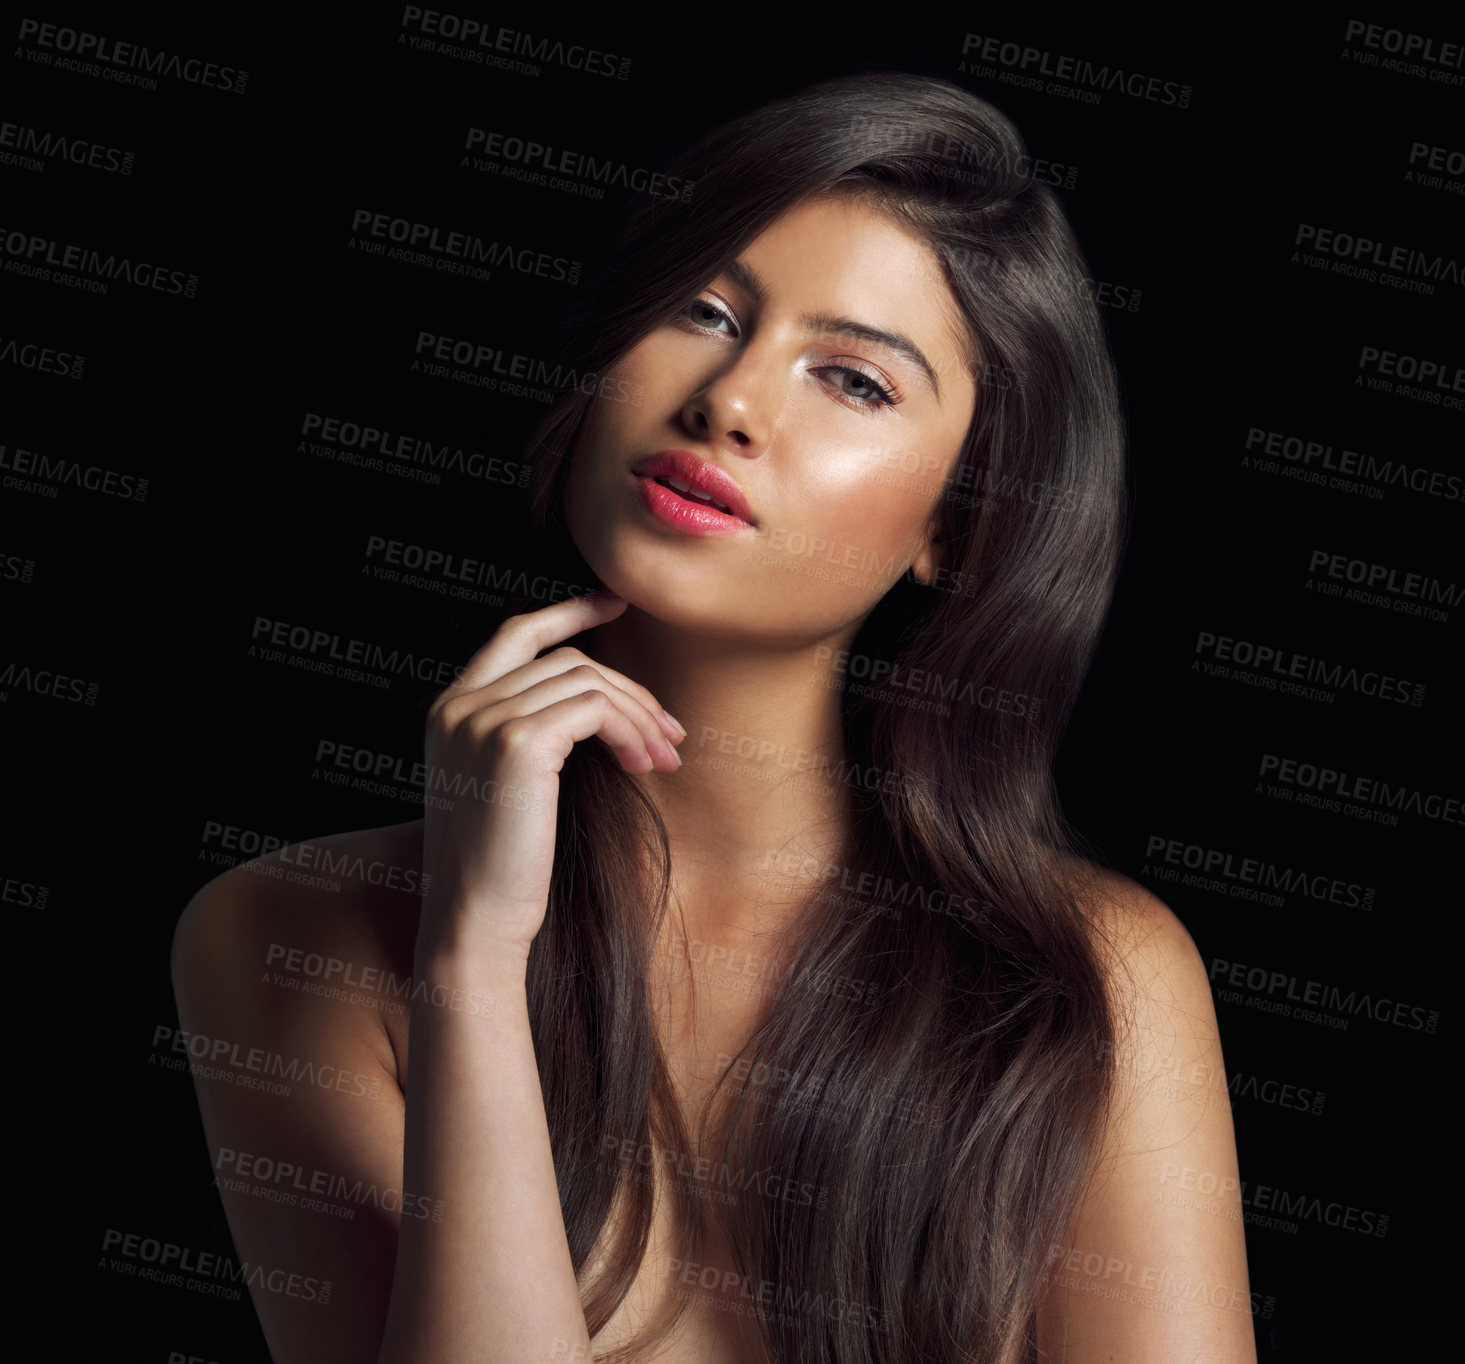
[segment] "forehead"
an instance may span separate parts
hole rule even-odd
[[[973,381],[968,358],[974,348],[965,318],[934,251],[919,234],[891,213],[858,198],[846,196],[818,196],[799,202],[776,219],[738,255],[770,286],[771,306],[800,310],[837,312],[872,325],[899,330],[914,339],[935,366],[945,392],[952,381]]]

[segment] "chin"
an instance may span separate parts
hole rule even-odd
[[[626,600],[631,607],[669,628],[688,635],[726,642],[743,641],[754,643],[762,633],[747,627],[748,597],[741,598],[742,611],[734,609],[737,604],[724,593],[711,593],[684,577],[674,576],[663,571],[643,574],[610,568],[606,573],[596,572],[601,582]]]

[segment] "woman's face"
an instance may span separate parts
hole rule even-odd
[[[977,391],[967,363],[962,316],[930,248],[891,217],[849,199],[807,199],[775,221],[673,319],[662,323],[621,360],[602,392],[639,395],[637,401],[593,398],[571,453],[564,495],[568,528],[585,560],[605,584],[653,617],[697,633],[737,640],[819,641],[860,622],[908,567],[926,581],[941,560],[926,538],[933,511],[968,430]],[[643,469],[651,456],[682,451],[732,477],[752,522],[703,512]],[[728,502],[727,488],[711,487],[712,495]]]

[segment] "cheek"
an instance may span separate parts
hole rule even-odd
[[[632,386],[638,381],[622,364],[604,371],[597,384],[598,396],[591,398],[568,454],[567,488],[580,490],[600,486],[612,476],[613,466],[625,451],[635,447],[637,422],[645,410],[644,395]],[[623,393],[634,394],[637,401],[623,401],[614,396]]]
[[[659,330],[642,341],[606,372],[616,376],[626,385],[643,393],[650,402],[664,401],[672,392],[686,366],[685,350],[677,345],[678,335]]]
[[[841,441],[805,466],[796,494],[805,530],[814,530],[843,547],[884,554],[901,553],[923,529],[932,503],[940,490],[944,466],[929,457],[868,437]]]
[[[597,535],[592,509],[607,496],[612,458],[618,438],[616,404],[596,398],[589,404],[567,456],[567,464],[562,492],[563,514],[572,539],[584,555]]]
[[[563,491],[566,512],[572,517],[584,496],[586,483],[593,477],[593,460],[592,453],[597,441],[596,419],[598,403],[592,402],[581,423],[567,455]]]
[[[822,477],[805,483],[786,503],[786,514],[771,520],[752,558],[767,572],[760,585],[805,606],[813,617],[845,619],[866,609],[887,592],[906,570],[927,511],[927,502],[876,481],[878,471],[865,465],[843,470],[827,470]]]

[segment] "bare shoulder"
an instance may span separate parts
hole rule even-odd
[[[1102,1149],[1066,1236],[1050,1257],[1050,1288],[1038,1319],[1040,1358],[1058,1364],[1092,1364],[1121,1357],[1133,1364],[1165,1364],[1178,1358],[1210,1364],[1250,1364],[1255,1358],[1237,1157],[1219,1032],[1204,963],[1184,925],[1163,901],[1127,877],[1088,862],[1066,863],[1066,876],[1088,918],[1112,1006],[1110,1056],[1115,1084]],[[1219,1193],[1201,1200],[1185,1191],[1198,1183]]]
[[[1091,862],[1074,858],[1065,862],[1066,878],[1087,912],[1096,951],[1117,1015],[1130,1023],[1158,1022],[1157,1010],[1179,1010],[1214,1019],[1210,988],[1203,960],[1188,930],[1166,902],[1127,876]]]
[[[249,1281],[253,1303],[277,1364],[307,1364],[323,1358],[365,1363],[378,1357],[406,1194],[402,1194],[404,1114],[400,1044],[408,1003],[421,874],[419,826],[405,824],[336,834],[291,844],[240,865],[207,882],[180,912],[171,961],[182,1047],[189,1057],[214,1180],[240,1260],[265,1271]]]
[[[422,820],[331,834],[294,843],[242,863],[205,883],[181,912],[172,942],[172,973],[180,1010],[207,997],[216,1014],[277,1013],[305,1000],[361,1004],[358,1021],[395,1051],[391,990],[382,985],[410,974],[422,889]]]
[[[403,823],[329,834],[289,844],[243,862],[213,878],[194,895],[185,912],[193,915],[207,914],[225,904],[248,903],[258,908],[273,904],[295,910],[351,902],[360,912],[377,913],[391,902],[390,891],[413,895],[421,888],[422,820]]]

